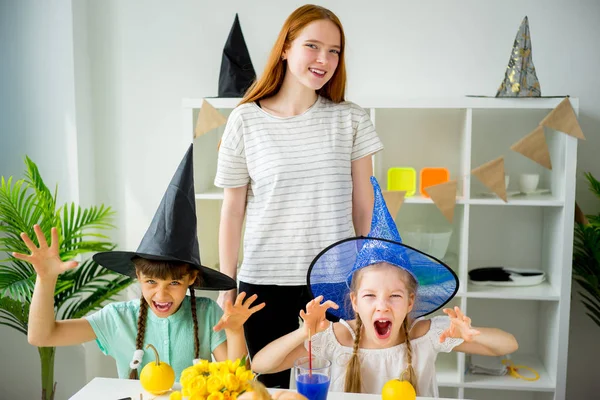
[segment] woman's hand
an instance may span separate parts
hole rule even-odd
[[[217,300],[217,304],[224,310],[225,309],[225,305],[227,302],[234,303],[237,296],[237,289],[231,289],[233,290],[223,291],[220,292]]]
[[[53,227],[51,230],[51,245],[49,246],[43,233],[39,225],[35,224],[34,229],[40,247],[36,246],[26,233],[21,233],[21,237],[27,247],[32,253],[29,255],[13,252],[13,256],[18,259],[28,262],[32,264],[39,278],[55,278],[62,273],[79,265],[76,261],[71,261],[63,262],[59,256],[59,239],[57,229]]]

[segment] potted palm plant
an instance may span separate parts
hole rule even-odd
[[[57,319],[79,318],[101,307],[103,303],[110,300],[133,281],[129,278],[111,273],[94,262],[90,253],[112,250],[115,246],[103,232],[114,227],[111,223],[114,214],[110,207],[94,206],[85,209],[73,203],[57,206],[57,189],[52,192],[45,184],[35,163],[26,157],[25,179],[18,180],[1,178],[0,185],[0,323],[27,335],[29,311],[36,275],[32,265],[12,257],[11,252],[30,253],[19,235],[24,231],[35,241],[33,226],[37,223],[49,240],[51,227],[56,227],[59,233],[59,254],[63,260],[81,257],[80,267],[59,275],[54,295],[54,306]],[[56,388],[54,380],[55,347],[38,347],[41,364],[42,386],[42,400],[53,400]]]
[[[582,297],[582,302],[587,310],[587,314],[600,328],[600,214],[596,215],[585,215],[577,207],[576,216],[573,258],[573,278],[580,285],[581,289],[579,293]],[[588,181],[590,191],[593,192],[600,200],[600,182],[590,173],[586,173],[585,176]]]

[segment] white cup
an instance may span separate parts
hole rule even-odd
[[[522,193],[529,193],[534,192],[537,188],[539,182],[539,178],[540,178],[539,174],[521,174],[519,178],[519,188]]]

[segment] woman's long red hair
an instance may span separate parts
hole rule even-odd
[[[287,65],[282,59],[283,52],[307,25],[315,21],[326,19],[334,23],[339,29],[341,38],[339,60],[337,68],[332,78],[316,93],[336,103],[344,101],[346,82],[346,72],[344,59],[345,37],[342,25],[338,17],[328,9],[315,5],[304,5],[296,10],[287,18],[271,51],[262,75],[247,91],[240,104],[253,102],[270,97],[278,92],[283,82]]]

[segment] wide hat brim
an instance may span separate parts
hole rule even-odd
[[[418,284],[413,308],[409,317],[414,320],[432,313],[438,310],[448,303],[456,294],[459,288],[459,281],[457,275],[448,265],[434,257],[400,242],[385,239],[365,237],[355,237],[336,242],[325,249],[315,257],[308,270],[307,281],[308,287],[313,297],[322,295],[325,300],[331,300],[338,304],[339,309],[329,309],[328,312],[338,318],[349,320],[356,318],[351,305],[349,296],[352,277],[358,270],[379,263],[386,263],[394,265],[407,271],[414,277]]]
[[[188,260],[177,259],[172,257],[161,256],[136,252],[118,251],[111,251],[94,254],[93,260],[105,268],[111,270],[120,274],[135,278],[135,267],[132,260],[135,256],[155,261],[166,261],[186,263],[200,271],[201,275],[201,285],[196,284],[192,286],[196,289],[205,290],[226,290],[237,289],[236,281],[224,274],[211,268],[201,265],[196,264],[192,261]]]

